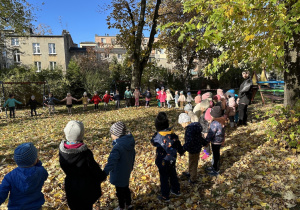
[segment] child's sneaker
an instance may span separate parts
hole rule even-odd
[[[170,199],[168,198],[166,198],[160,195],[156,197],[158,198],[158,199],[165,202],[170,202]]]
[[[211,170],[213,171],[208,172],[208,175],[213,176],[218,176],[219,175],[219,171]]]
[[[181,193],[179,192],[175,192],[172,190],[171,189],[170,193],[177,196],[181,196]]]

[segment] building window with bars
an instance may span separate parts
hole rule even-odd
[[[36,68],[36,72],[41,72],[41,62],[34,62]]]
[[[106,38],[101,38],[101,42],[104,43],[106,43]]]
[[[54,70],[56,67],[56,62],[50,62],[50,70]]]
[[[48,44],[49,50],[49,54],[56,54],[55,44],[54,43],[50,43]]]
[[[33,43],[33,54],[40,54],[40,44],[38,43]]]
[[[14,46],[19,46],[19,38],[11,38],[11,45]]]
[[[16,63],[20,63],[21,61],[20,62],[20,57],[21,53],[17,50],[16,49],[13,53],[14,61]]]

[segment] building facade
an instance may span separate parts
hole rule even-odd
[[[61,68],[64,73],[65,73],[70,60],[73,53],[76,53],[77,44],[74,43],[71,36],[67,30],[63,30],[61,35],[38,35],[31,33],[26,36],[21,36],[16,34],[12,31],[5,31],[4,36],[4,40],[3,44],[0,49],[2,50],[2,56],[0,60],[0,68],[8,68],[15,65],[23,65],[35,68],[38,73],[43,69],[50,69]],[[74,49],[71,52],[70,49]]]

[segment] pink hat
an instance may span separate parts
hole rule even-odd
[[[209,99],[210,98],[211,100],[212,96],[211,92],[207,92],[202,95],[202,100]]]
[[[197,95],[200,95],[201,93],[200,89],[197,93]]]
[[[222,89],[217,89],[217,95],[223,96],[224,94]]]
[[[205,120],[208,120],[206,121],[211,120],[212,120],[212,118],[210,114],[211,110],[211,108],[208,108],[205,113],[205,118],[204,116]]]

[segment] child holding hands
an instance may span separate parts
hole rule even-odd
[[[77,99],[72,97],[71,94],[72,93],[67,93],[67,94],[66,98],[62,99],[61,102],[66,101],[66,106],[69,114],[73,113],[72,112],[72,100],[79,101]]]

